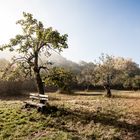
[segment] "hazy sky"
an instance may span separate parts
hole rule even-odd
[[[32,13],[34,16],[36,18],[44,23],[46,27],[51,26],[58,30],[61,33],[67,33],[69,36],[68,40],[69,48],[62,53],[64,57],[73,61],[79,62],[80,60],[89,61],[93,61],[101,55],[101,53],[106,53],[110,55],[121,56],[127,58],[131,58],[135,61],[140,64],[140,0],[0,0],[0,43],[4,43],[19,32],[20,27],[14,23],[22,17],[22,13],[23,11]],[[9,54],[7,53],[0,52],[0,57],[9,57]]]

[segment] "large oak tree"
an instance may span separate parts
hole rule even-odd
[[[46,28],[44,27],[42,22],[37,20],[38,19],[33,18],[32,14],[23,12],[23,19],[17,21],[17,25],[18,24],[21,26],[22,30],[22,34],[19,34],[12,38],[8,44],[5,44],[0,46],[0,50],[2,51],[6,49],[9,49],[10,51],[14,51],[18,53],[18,57],[17,55],[13,60],[18,63],[24,68],[26,73],[28,74],[32,72],[33,72],[35,77],[39,94],[44,94],[44,88],[41,76],[41,69],[46,69],[47,67],[47,63],[39,64],[39,56],[43,54],[47,56],[50,56],[51,53],[50,50],[62,51],[64,48],[68,48],[67,41],[67,34],[61,35],[60,34],[57,30],[53,30],[53,28],[52,27]]]

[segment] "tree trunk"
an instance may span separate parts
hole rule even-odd
[[[38,54],[36,51],[35,55],[34,66],[34,72],[37,86],[37,89],[39,94],[43,94],[44,96],[44,87],[40,74],[40,70],[38,64]],[[44,101],[40,100],[40,103],[44,103]]]
[[[109,85],[106,89],[107,93],[107,97],[111,97],[112,96],[110,88],[110,87]]]
[[[39,73],[37,73],[35,74],[36,78],[37,87],[39,94],[43,94],[44,96],[44,86],[41,78]]]
[[[112,96],[111,92],[110,85],[106,84],[105,86],[104,84],[104,87],[106,91],[106,95],[107,97],[111,97]]]
[[[86,87],[86,90],[88,93],[89,89],[89,83]]]
[[[107,94],[106,96],[110,98],[112,96],[110,86],[110,78],[108,74],[107,77],[107,82],[104,86],[106,90]]]
[[[44,95],[44,86],[41,78],[40,73],[35,73],[36,82],[37,86],[38,93]],[[44,103],[45,102],[41,100],[40,103]]]

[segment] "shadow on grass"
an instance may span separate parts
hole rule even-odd
[[[72,95],[74,95],[74,96],[78,95],[83,96],[100,96],[105,94],[102,93],[77,93]]]
[[[128,96],[122,95],[113,95],[112,98],[116,98],[129,99],[140,99],[140,97],[133,96],[129,96],[128,94]]]
[[[104,95],[104,92],[73,92],[69,93],[57,93],[61,95],[75,96],[80,96],[78,95],[83,96],[97,96]]]
[[[30,98],[29,97],[28,95],[18,95],[16,96],[2,96],[1,95],[0,100],[5,101],[12,101],[17,100],[24,101]]]
[[[58,108],[54,106],[50,106],[44,114],[47,118],[48,115],[52,115],[50,116],[53,117],[57,119],[57,122],[52,123],[48,124],[49,127],[65,131],[66,132],[71,132],[77,135],[79,135],[78,132],[78,130],[73,128],[69,128],[67,127],[67,123],[71,121],[73,124],[71,125],[75,125],[78,121],[79,122],[84,125],[85,125],[91,122],[94,122],[94,124],[99,123],[100,123],[105,126],[112,126],[121,130],[127,134],[128,132],[131,133],[134,139],[135,140],[139,139],[140,137],[140,124],[130,124],[125,121],[121,121],[119,120],[120,116],[119,116],[114,112],[108,113],[96,112],[92,113],[87,111],[88,112],[76,111],[78,110],[74,111],[69,109]]]

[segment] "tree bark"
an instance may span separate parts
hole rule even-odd
[[[107,82],[104,86],[106,90],[107,94],[105,95],[110,98],[112,95],[110,87],[110,78],[108,74],[107,77]]]
[[[36,78],[35,76],[36,79],[37,87],[39,94],[44,94],[44,86],[41,78],[39,73],[37,73],[35,74]]]
[[[88,93],[89,89],[89,83],[86,87],[86,90]]]
[[[110,88],[110,87],[109,85],[106,89],[107,93],[107,97],[111,97],[112,96]]]
[[[40,76],[40,73],[35,73],[36,78],[35,76],[36,80],[36,81],[38,93],[44,95],[44,86],[42,80]],[[39,100],[41,101],[39,102],[44,104],[45,102],[43,100]]]
[[[34,67],[34,72],[37,86],[38,93],[44,95],[44,87],[40,74],[40,70],[38,66],[38,53],[35,53]],[[40,103],[44,103],[44,101],[42,100],[40,100]]]

